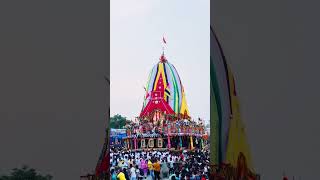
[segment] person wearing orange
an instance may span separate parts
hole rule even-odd
[[[160,175],[161,167],[160,163],[158,159],[157,158],[153,164],[153,167],[155,176],[155,180],[159,179],[160,180]]]

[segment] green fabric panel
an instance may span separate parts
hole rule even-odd
[[[216,78],[214,70],[212,61],[210,61],[210,160],[211,164],[218,164],[220,159],[219,154],[220,156],[219,149],[219,143],[220,138],[219,129],[220,120],[219,115],[219,106],[217,100],[217,93],[215,93],[215,88],[214,88],[216,80],[215,78]]]
[[[179,108],[178,110],[179,106],[178,102],[179,96],[179,94],[177,85],[177,81],[174,75],[173,69],[172,69],[170,65],[167,67],[169,67],[172,74],[174,87],[175,91],[174,96],[174,111],[177,113],[179,113]],[[178,98],[177,100],[176,93],[178,97]]]

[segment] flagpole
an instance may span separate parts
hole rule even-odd
[[[164,45],[162,45],[162,50],[163,50],[162,54],[164,55]]]
[[[166,43],[165,36],[163,34],[162,43],[163,41],[162,46],[162,50],[163,50],[162,54],[164,55],[164,51],[165,47],[164,47]]]

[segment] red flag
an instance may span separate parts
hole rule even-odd
[[[163,41],[166,45],[166,41],[164,37],[163,36]]]

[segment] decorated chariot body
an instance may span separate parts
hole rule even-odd
[[[160,58],[160,60],[151,70],[146,87],[143,105],[140,115],[134,120],[126,124],[127,133],[127,137],[125,137],[125,148],[132,150],[145,150],[149,149],[166,150],[191,150],[204,148],[207,143],[208,135],[205,131],[205,127],[203,122],[200,118],[196,121],[191,119],[186,100],[185,91],[177,71],[171,63],[170,64],[163,53]]]

